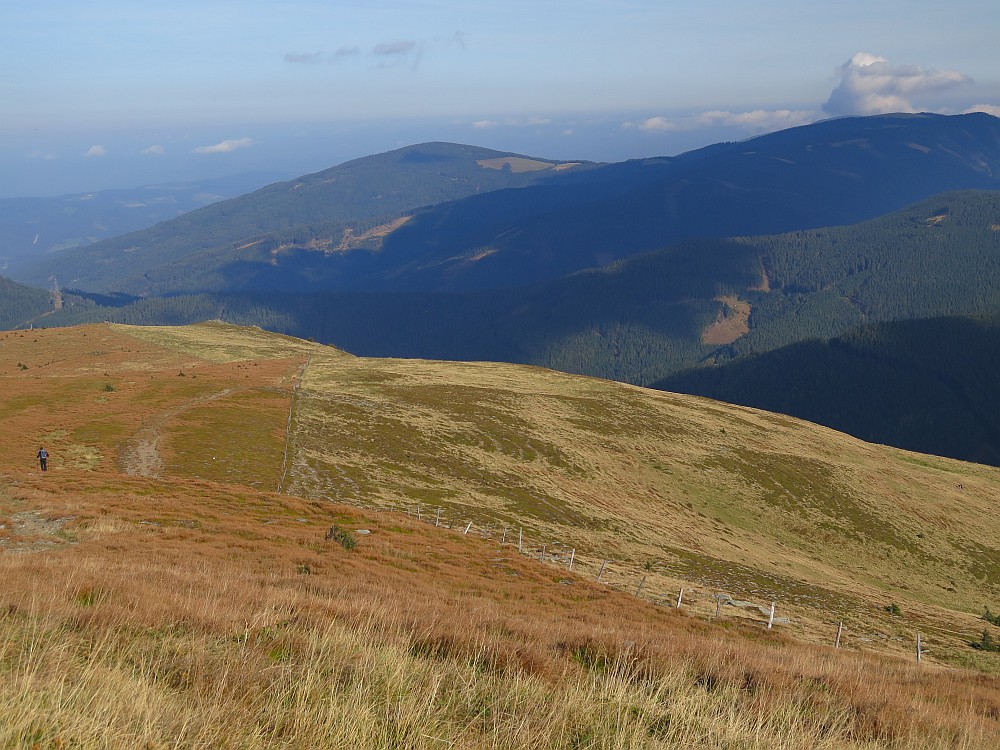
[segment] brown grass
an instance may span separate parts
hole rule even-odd
[[[704,330],[701,339],[703,344],[724,345],[731,343],[749,332],[749,319],[751,308],[750,303],[733,296],[724,296],[715,298],[722,306],[715,321]]]
[[[2,477],[8,504],[51,518],[68,518],[73,539],[53,550],[0,555],[4,582],[0,620],[4,746],[75,747],[314,747],[324,746],[416,747],[626,747],[988,747],[1000,737],[1000,701],[992,678],[804,645],[779,634],[733,624],[726,630],[536,564],[490,542],[431,527],[399,514],[366,512],[203,482],[126,479],[116,475],[65,472],[57,477],[22,474]],[[367,529],[354,553],[322,538],[333,522],[349,530]]]
[[[0,334],[0,460],[0,561],[4,583],[0,601],[0,746],[77,747],[997,747],[1000,739],[1000,694],[997,677],[934,665],[943,660],[990,669],[997,659],[963,645],[976,630],[978,597],[995,595],[994,523],[987,514],[998,485],[994,470],[877,448],[782,417],[539,370],[495,365],[360,360],[326,348],[251,330],[214,325],[181,329],[86,328]],[[720,589],[763,602],[774,593],[793,622],[770,631],[734,610],[715,623],[712,593]],[[153,434],[164,465],[159,476],[124,476],[118,460],[138,438]],[[503,524],[524,528],[532,545],[548,545],[546,566],[498,542]],[[293,420],[287,496],[260,491],[277,485],[289,409]],[[645,574],[644,598],[673,599],[678,585],[688,586],[682,611],[638,600],[628,592]],[[913,664],[908,640],[918,627],[932,645],[928,662]],[[848,650],[805,643],[829,639],[838,618],[848,621]],[[440,504],[449,524],[475,520],[477,535],[426,523]],[[357,537],[354,552],[323,538],[333,523]],[[43,439],[53,456],[47,475],[33,469],[32,456]],[[577,548],[577,575],[569,574],[559,540]],[[419,504],[425,520],[375,509]],[[601,585],[592,580],[605,557],[615,559]],[[217,447],[227,456],[228,474],[207,456]],[[883,611],[889,601],[901,604],[901,618]],[[291,388],[309,356],[299,395]]]

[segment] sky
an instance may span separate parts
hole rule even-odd
[[[830,117],[895,111],[1000,112],[1000,4],[996,0],[820,2],[809,0],[479,0],[324,0],[35,0],[29,3],[0,0],[0,197],[62,194],[260,171],[262,180],[317,171],[354,158],[432,139],[466,143],[547,158],[609,161],[677,153],[724,140],[737,140]]]

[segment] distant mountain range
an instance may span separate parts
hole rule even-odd
[[[1000,119],[982,113],[958,116],[906,115],[838,119],[779,132],[739,143],[720,144],[672,158],[645,159],[605,166],[557,162],[450,144],[424,144],[362,159],[198,210],[148,229],[72,251],[45,256],[35,268],[14,278],[38,285],[55,275],[65,287],[155,296],[181,293],[260,290],[305,291],[460,291],[528,285],[659,248],[687,238],[756,235],[856,222],[884,214],[948,189],[1000,189]]]
[[[25,267],[50,253],[82,246],[144,228],[218,201],[237,196],[283,177],[273,173],[248,173],[229,177],[179,183],[168,183],[142,186],[131,189],[108,190],[51,197],[0,198],[0,274],[19,275]]]
[[[1000,119],[987,116],[896,115],[834,120],[669,158],[605,165],[559,162],[448,144],[426,144],[367,158],[207,207],[144,231],[47,257],[31,276],[38,284],[54,275],[65,288],[61,310],[46,309],[45,325],[103,319],[134,323],[183,323],[216,317],[329,342],[363,355],[512,361],[697,393],[797,414],[881,442],[1000,464],[1000,417],[984,406],[995,343],[993,320],[1000,316],[1000,165]],[[930,343],[951,329],[962,346],[948,348],[948,370],[936,366],[942,350]],[[900,400],[884,391],[915,372]],[[838,408],[853,386],[859,390],[856,408]],[[944,388],[961,408],[943,408]],[[20,325],[28,316],[19,313],[0,322]],[[836,386],[830,369],[845,376]]]
[[[160,295],[199,291],[274,288],[299,291],[305,288],[351,287],[351,280],[343,268],[379,249],[384,238],[420,208],[506,188],[525,187],[554,174],[586,171],[593,165],[534,159],[507,152],[450,144],[429,143],[355,160],[321,172],[272,185],[238,198],[220,202],[146,229],[70,251],[45,256],[31,269],[15,278],[38,285],[54,275],[65,286],[104,292],[113,291],[141,295]]]

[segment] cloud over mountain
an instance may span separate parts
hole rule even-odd
[[[833,116],[883,114],[893,112],[913,112],[918,110],[919,104],[914,103],[915,98],[930,92],[938,92],[972,83],[969,77],[956,71],[939,71],[913,66],[894,66],[885,58],[866,52],[857,52],[838,69],[842,79],[823,106],[824,112]]]

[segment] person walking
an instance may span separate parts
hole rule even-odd
[[[47,464],[48,454],[44,447],[40,447],[37,455],[37,459],[39,460],[41,471],[47,471]]]

